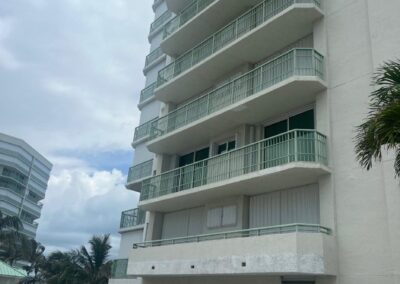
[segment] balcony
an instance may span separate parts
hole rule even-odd
[[[138,107],[140,109],[145,105],[150,102],[154,99],[154,91],[156,87],[156,83],[152,83],[154,84],[151,84],[141,91]]]
[[[153,67],[162,61],[165,60],[166,57],[161,48],[157,48],[148,55],[146,57],[145,66],[143,72],[145,73]]]
[[[40,217],[40,213],[42,208],[42,204],[40,204],[36,202],[32,201],[28,199],[25,199],[24,205],[25,209],[28,209],[30,213],[39,218]]]
[[[322,80],[324,76],[324,60],[322,55],[311,49],[294,49],[231,81],[226,84],[154,121],[152,125],[148,149],[155,153],[173,154],[189,150],[194,146],[191,140],[203,145],[221,133],[245,124],[254,124],[266,120],[266,115],[272,117],[304,105],[315,102],[316,95],[327,87]]]
[[[157,120],[159,118],[155,118],[135,128],[134,136],[132,144],[133,147],[135,147],[139,144],[145,142],[150,136],[151,127],[153,122]]]
[[[145,216],[146,216],[145,212],[141,210],[136,208],[137,209],[133,209],[122,212],[121,215],[120,228],[121,230],[125,229],[139,226],[144,224],[145,222]]]
[[[314,130],[294,130],[269,138],[217,156],[146,179],[142,183],[140,202],[140,208],[144,210],[162,212],[198,206],[212,199],[217,199],[235,195],[252,195],[270,191],[316,183],[319,177],[329,173],[327,151],[327,140],[325,136]]]
[[[127,279],[128,277],[127,275],[128,259],[118,259],[112,261],[111,274],[111,279]]]
[[[155,91],[155,95],[158,100],[178,104],[203,91],[214,84],[222,76],[240,66],[250,63],[255,63],[275,53],[299,39],[312,33],[315,21],[324,15],[319,8],[319,0],[281,0],[273,1],[267,0],[256,6],[204,41],[178,58],[159,72],[157,82],[158,87]],[[285,36],[281,37],[283,32]]]
[[[153,276],[174,276],[231,275],[255,274],[264,275],[288,275],[292,274],[332,276],[337,274],[335,247],[335,241],[330,229],[317,225],[301,224],[286,225],[204,235],[167,240],[154,241],[135,245],[129,259],[128,270],[128,275],[148,277]]]
[[[192,44],[200,42],[229,22],[239,14],[249,9],[261,1],[262,0],[195,0],[181,11],[177,15],[164,26],[163,40],[161,46],[164,52],[170,56],[177,57],[194,46]]]
[[[166,4],[167,4],[168,10],[169,10],[175,13],[178,13],[183,10],[186,6],[190,5],[191,2],[193,2],[193,0],[165,0]]]
[[[171,11],[167,11],[161,15],[151,24],[150,29],[150,33],[149,37],[151,37],[158,32],[164,30],[164,26],[172,16],[172,15]]]
[[[141,186],[141,182],[145,179],[150,177],[152,175],[153,165],[153,160],[150,160],[134,166],[129,169],[126,188],[131,189],[131,190],[140,191]]]

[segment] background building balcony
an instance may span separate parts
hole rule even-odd
[[[243,147],[184,167],[179,168],[145,180],[142,183],[140,202],[140,206],[143,210],[163,212],[198,206],[210,200],[236,195],[248,195],[309,184],[316,183],[321,175],[329,173],[327,150],[327,140],[325,136],[314,130],[293,130]]]
[[[146,74],[148,70],[149,70],[161,62],[166,59],[166,55],[163,52],[160,47],[159,47],[146,56],[145,65],[143,72]]]
[[[161,31],[164,30],[164,26],[169,20],[172,16],[172,15],[171,11],[166,10],[168,11],[165,12],[156,19],[155,20],[151,25],[150,28],[150,32],[149,37],[151,37]]]
[[[178,13],[183,10],[186,6],[190,5],[191,2],[193,2],[193,0],[165,0],[166,4],[167,4],[168,10],[169,10],[175,13]]]
[[[322,275],[327,276],[336,275],[337,271],[336,264],[335,241],[329,229],[316,225],[298,224],[259,228],[246,230],[188,237],[177,239],[156,241],[134,245],[137,249],[132,250],[129,260],[128,269],[128,275],[141,276],[173,276],[196,275],[237,275],[241,274],[284,275],[296,274],[309,275]]]
[[[148,86],[141,91],[140,96],[138,107],[140,109],[145,105],[150,102],[153,101],[154,97],[154,91],[156,87],[156,83],[153,83]]]
[[[294,49],[235,79],[199,98],[185,105],[154,121],[151,129],[150,140],[147,145],[150,151],[161,154],[173,154],[186,151],[203,144],[219,134],[244,124],[254,124],[267,119],[266,115],[273,117],[309,103],[315,102],[316,95],[327,87],[323,83],[324,73],[324,60],[322,55],[311,49]]]
[[[255,63],[272,55],[295,41],[312,33],[315,21],[324,15],[319,8],[319,0],[280,0],[278,1],[264,1],[241,16],[222,29],[179,57],[173,62],[159,71],[157,83],[158,88],[154,91],[156,98],[162,101],[178,104],[203,91],[213,85],[218,78],[244,64]],[[285,36],[281,37],[283,32]]]
[[[134,147],[139,144],[144,142],[150,137],[150,133],[152,125],[152,123],[158,119],[159,118],[155,118],[135,128],[134,136],[132,144],[133,148]]]
[[[115,259],[117,260],[113,260],[112,264],[111,273],[111,278],[114,279],[124,279],[128,278],[127,275],[128,259]]]
[[[153,159],[134,166],[129,169],[126,188],[131,189],[131,190],[140,191],[141,186],[141,182],[145,179],[150,177],[152,175],[153,163]]]
[[[262,1],[260,0],[195,0],[181,11],[170,21],[164,26],[164,39],[161,43],[162,48],[165,53],[173,57],[177,57],[191,48],[195,44],[199,43],[229,22],[239,14]]]
[[[121,215],[120,228],[121,230],[125,229],[139,226],[144,224],[145,223],[145,219],[146,213],[140,209],[136,208],[137,209],[133,209],[122,212]]]

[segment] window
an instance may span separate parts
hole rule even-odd
[[[236,147],[236,141],[234,140],[231,141],[223,143],[218,146],[218,155],[227,152],[234,150]]]
[[[205,148],[204,148],[195,152],[192,152],[183,156],[182,155],[179,159],[179,167],[181,167],[192,164],[195,162],[198,162],[207,159],[209,156],[209,147]]]
[[[208,210],[207,219],[207,227],[210,228],[214,228],[227,227],[236,225],[237,221],[237,206],[235,205],[228,205],[230,206],[216,207]]]
[[[292,116],[287,119],[278,122],[265,127],[264,132],[264,138],[269,138],[286,132],[291,130],[298,129],[315,129],[314,114],[314,109]]]

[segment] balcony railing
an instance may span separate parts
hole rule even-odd
[[[137,208],[135,209],[129,210],[122,212],[121,216],[120,227],[121,229],[126,228],[133,227],[144,224],[145,222],[145,212]]]
[[[158,119],[152,123],[150,138],[153,139],[167,134],[188,124],[242,100],[289,78],[295,76],[315,76],[322,79],[324,74],[324,63],[323,56],[312,49],[294,49],[286,53],[239,77],[195,100],[171,112],[167,115]]]
[[[266,0],[256,6],[201,43],[179,57],[176,60],[159,71],[157,82],[158,88],[198,63],[202,61],[240,37],[249,32],[281,12],[295,4],[313,4],[319,7],[320,5],[320,0]]]
[[[135,166],[131,167],[129,170],[127,182],[128,184],[151,176],[152,174],[153,164],[153,160],[149,160],[149,161],[144,162]]]
[[[212,3],[216,1],[217,0],[196,0],[191,3],[185,8],[175,17],[168,22],[164,27],[163,37],[164,39],[173,33],[186,23],[189,21],[202,11],[208,6]]]
[[[139,104],[141,104],[146,101],[153,97],[154,95],[154,90],[156,87],[156,83],[152,83],[154,84],[151,84],[147,87],[141,91],[140,97]]]
[[[151,25],[150,30],[150,34],[157,30],[159,28],[163,25],[169,20],[172,15],[172,14],[168,9],[166,12],[161,15],[156,19],[155,20]]]
[[[149,67],[149,66],[160,58],[164,55],[161,48],[157,48],[148,55],[147,55],[145,63],[145,68]]]
[[[135,128],[134,137],[133,142],[137,142],[137,141],[146,137],[150,135],[151,131],[151,127],[154,121],[155,121],[159,118],[155,118]]]
[[[194,243],[215,240],[251,237],[267,235],[293,233],[297,232],[306,233],[319,233],[329,235],[333,234],[332,233],[331,229],[319,225],[311,224],[288,224],[286,225],[282,225],[267,227],[249,229],[208,234],[194,236],[190,236],[170,239],[157,240],[134,244],[133,247],[134,249],[141,248],[145,248],[149,247],[171,245],[187,243]]]
[[[294,162],[306,162],[317,163],[327,165],[327,148],[326,137],[314,130],[294,130],[251,144],[221,155],[215,156],[205,160],[158,175],[143,181],[140,199],[142,201],[151,199],[177,192],[226,180],[258,171]]]
[[[117,259],[119,260],[114,260],[112,263],[111,274],[111,278],[114,279],[122,279],[127,278],[127,271],[128,263],[128,259]]]

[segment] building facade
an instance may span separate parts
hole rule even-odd
[[[4,215],[17,216],[21,219],[23,226],[22,232],[29,237],[35,238],[38,225],[36,220],[40,218],[41,212],[43,205],[41,202],[45,197],[49,176],[52,168],[52,164],[23,140],[0,133],[0,209]]]
[[[393,171],[394,155],[390,152],[370,171],[363,170],[356,161],[354,150],[355,127],[366,117],[373,72],[385,61],[400,58],[400,19],[397,14],[400,9],[400,0],[345,0],[158,0],[154,2],[155,19],[150,32],[151,53],[147,57],[144,72],[147,79],[140,101],[141,121],[134,135],[135,160],[128,177],[127,188],[140,193],[139,209],[122,215],[120,260],[114,267],[114,283],[172,284],[223,283],[389,284],[400,283],[400,188]]]

